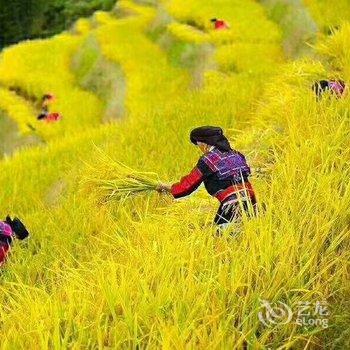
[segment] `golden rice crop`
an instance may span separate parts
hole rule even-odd
[[[64,117],[56,127],[36,120],[38,111],[31,105],[32,113],[24,115],[13,110],[13,119],[19,120],[22,125],[29,123],[35,127],[44,139],[49,140],[70,133],[74,133],[83,125],[98,125],[101,119],[103,105],[99,98],[88,91],[81,89],[76,83],[75,76],[71,70],[72,58],[77,49],[84,41],[88,34],[79,35],[68,33],[63,33],[49,40],[41,40],[27,41],[3,50],[0,65],[0,82],[5,88],[17,87],[40,100],[43,94],[52,93],[57,97],[51,108],[51,112],[58,112]],[[26,59],[27,55],[31,58]]]
[[[117,161],[112,159],[99,150],[100,160],[99,165],[91,168],[90,173],[93,174],[93,177],[86,178],[84,182],[93,187],[90,190],[96,190],[99,196],[105,204],[111,201],[117,201],[141,194],[145,194],[156,191],[160,184],[157,174],[137,171]]]
[[[350,3],[346,0],[339,0],[335,2],[331,0],[304,0],[304,2],[309,8],[312,15],[321,27],[322,31],[330,31],[332,28],[337,27],[350,18]]]
[[[61,126],[44,126],[48,144],[23,150],[0,162],[0,212],[19,215],[32,231],[30,241],[15,243],[0,277],[0,348],[5,349],[186,349],[347,349],[349,317],[349,209],[350,204],[349,167],[349,98],[336,100],[328,96],[318,103],[309,88],[315,80],[331,76],[349,78],[350,57],[347,24],[327,39],[320,38],[322,61],[315,57],[288,62],[284,61],[279,27],[270,21],[260,3],[252,0],[156,0],[180,31],[173,49],[185,56],[197,39],[191,31],[182,36],[189,23],[210,31],[208,19],[215,16],[227,18],[232,28],[228,44],[222,41],[226,33],[216,33],[212,38],[214,64],[202,72],[204,83],[193,90],[190,71],[169,58],[158,36],[149,35],[152,19],[159,9],[148,1],[121,1],[113,14],[99,13],[89,22],[80,22],[74,35],[67,33],[51,39],[30,42],[9,48],[1,54],[0,67],[2,85],[0,107],[21,126],[30,118],[32,104],[8,93],[7,87],[14,83],[38,96],[49,88],[58,89],[59,107],[69,121]],[[262,211],[258,217],[243,222],[240,232],[234,236],[214,237],[212,222],[218,203],[201,190],[186,201],[160,200],[158,196],[149,196],[161,179],[178,179],[195,165],[200,155],[187,138],[192,127],[206,124],[222,125],[234,147],[246,154],[254,173],[252,179]],[[126,82],[125,119],[100,126],[103,104],[91,91],[84,91],[77,84],[69,64],[88,36],[93,36],[103,57],[121,66]],[[329,326],[302,327],[294,322],[265,325],[259,319],[261,299],[289,305],[295,313],[300,303],[328,302]],[[96,204],[96,196],[110,205]],[[162,36],[168,28],[156,28]]]

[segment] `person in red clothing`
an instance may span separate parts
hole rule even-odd
[[[203,183],[208,193],[219,200],[220,206],[214,219],[214,223],[222,228],[232,222],[238,222],[241,218],[243,209],[248,215],[255,214],[256,206],[256,200],[254,191],[249,179],[251,172],[244,155],[237,151],[232,149],[229,142],[220,127],[204,126],[195,129],[191,131],[190,138],[191,142],[199,147],[203,153],[197,164],[189,174],[173,185],[162,184],[158,187],[159,192],[170,192],[175,199],[185,197],[192,193]]]
[[[212,19],[211,20],[211,21],[214,25],[214,29],[217,30],[225,30],[230,28],[230,26],[226,21],[215,18],[214,18]]]
[[[29,233],[23,223],[17,218],[15,218],[12,220],[10,216],[7,216],[5,221],[0,221],[0,266],[2,266],[6,260],[11,248],[12,243],[14,238],[18,238],[19,240],[23,240],[29,236]]]
[[[50,113],[46,116],[45,120],[47,123],[56,122],[62,119],[62,116],[58,113]]]
[[[55,101],[55,96],[52,94],[45,94],[42,98],[41,112],[36,119],[45,121],[48,123],[56,122],[62,119],[62,117],[59,113],[55,112],[56,113],[50,113],[49,110],[50,104]]]

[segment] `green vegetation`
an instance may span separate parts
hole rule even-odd
[[[283,47],[287,57],[294,58],[302,57],[311,52],[309,45],[315,42],[317,30],[317,26],[314,21],[309,12],[301,0],[261,0],[261,2],[267,9],[268,14],[270,18],[281,26],[283,33]]]
[[[21,148],[35,145],[40,143],[40,139],[34,135],[29,135],[25,136],[21,135],[15,122],[7,117],[5,113],[0,111],[0,159],[4,156],[9,156],[17,149]]]
[[[91,15],[94,11],[101,10],[108,10],[112,8],[117,0],[84,0],[80,1],[70,0],[0,0],[0,48],[17,42],[26,39],[30,39],[50,36],[66,29],[76,20],[80,17],[86,17]]]
[[[335,1],[331,0],[303,0],[303,2],[309,9],[313,17],[320,27],[321,31],[326,34],[331,34],[333,30],[340,27],[344,22],[349,21],[350,15],[350,9],[348,0],[339,0]]]
[[[105,59],[102,54],[97,41],[94,36],[88,36],[86,40],[81,46],[73,58],[71,68],[75,75],[79,86],[84,89],[93,93],[103,101],[105,110],[104,114],[103,121],[109,121],[120,118],[124,115],[125,111],[124,100],[125,102],[126,86],[125,79],[122,71],[119,65]]]

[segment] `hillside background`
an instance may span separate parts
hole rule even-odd
[[[47,37],[60,32],[69,27],[76,20],[80,17],[85,17],[91,15],[94,11],[101,10],[109,10],[115,5],[115,0],[86,0],[82,1],[66,0],[11,0],[13,1],[0,0],[0,49],[6,45],[13,44],[26,39],[33,39],[39,37]]]

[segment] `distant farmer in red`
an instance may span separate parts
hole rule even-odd
[[[244,156],[239,152],[232,149],[227,138],[223,135],[223,131],[220,127],[204,126],[192,130],[190,137],[191,142],[199,147],[204,154],[199,160],[195,168],[186,176],[182,178],[180,182],[172,185],[163,184],[159,186],[159,192],[168,192],[172,194],[174,198],[182,198],[194,192],[203,182],[208,193],[219,200],[220,206],[214,220],[214,224],[224,227],[231,222],[240,221],[242,214],[241,207],[249,215],[255,213],[256,205],[256,200],[253,188],[249,181],[249,177],[251,172]]]
[[[50,113],[49,110],[50,105],[55,101],[55,96],[52,94],[46,94],[42,97],[41,112],[37,118],[38,120],[42,120],[48,122],[48,123],[52,122],[56,122],[62,119],[62,117],[59,113],[55,112],[56,113]]]
[[[230,27],[230,26],[226,21],[215,18],[211,19],[211,21],[214,25],[214,29],[217,30],[222,30],[229,29]]]
[[[6,260],[12,244],[14,238],[21,240],[23,240],[29,236],[29,233],[23,223],[17,218],[12,219],[8,215],[4,221],[0,221],[0,266],[2,266]]]

